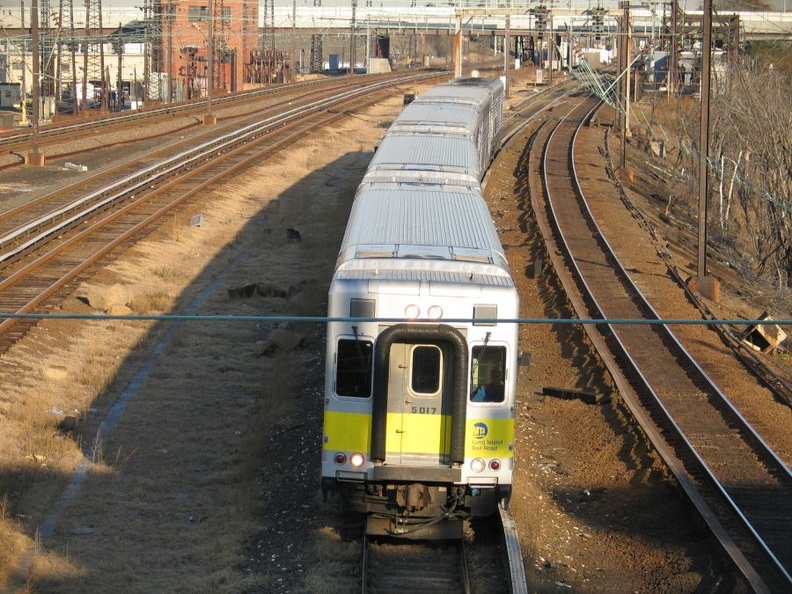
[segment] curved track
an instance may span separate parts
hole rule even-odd
[[[617,382],[624,398],[643,427],[723,546],[757,591],[785,591],[792,585],[789,572],[792,562],[792,546],[787,525],[792,513],[792,478],[789,469],[750,426],[665,325],[600,325],[585,328]],[[563,259],[549,252],[580,318],[659,320],[657,313],[632,282],[595,223],[574,174],[574,141],[578,129],[597,105],[594,99],[587,99],[560,121],[548,141],[543,157],[544,184],[548,201],[547,212],[552,230],[547,225],[542,233],[552,234],[563,252]]]
[[[308,130],[326,125],[343,116],[342,109],[350,109],[374,103],[395,84],[401,84],[405,79],[383,82],[353,81],[350,90],[335,93],[332,99],[325,97],[223,134],[159,160],[145,168],[133,171],[121,170],[100,179],[99,187],[86,194],[83,187],[58,193],[37,202],[35,208],[23,212],[13,211],[0,218],[2,232],[0,262],[5,264],[0,273],[0,312],[29,313],[43,307],[50,307],[81,278],[92,264],[125,241],[147,230],[164,215],[203,189],[253,161],[276,153],[279,148],[296,140]],[[19,339],[33,322],[13,319],[0,321],[0,352]]]
[[[773,393],[777,400],[792,408],[792,384],[769,367],[767,359],[762,360],[757,353],[745,344],[739,334],[733,327],[717,324],[711,327],[746,368],[766,387]],[[689,300],[700,312],[703,319],[716,320],[717,316],[703,301],[696,296],[685,281],[682,274],[673,263],[671,255],[667,249],[658,247],[657,253],[664,261],[669,273],[686,294]],[[628,208],[631,214],[651,236],[653,240],[657,239],[655,228],[628,198],[618,178],[613,177],[614,182],[624,205]],[[717,277],[723,282],[727,282],[736,286],[743,284],[743,280],[733,268],[721,265],[716,258],[709,266],[717,270]],[[610,146],[611,133],[606,129],[605,155],[610,169],[613,170]],[[685,254],[690,261],[695,261],[697,255],[691,251]],[[698,239],[691,237],[689,243],[694,246]],[[684,251],[682,246],[673,246],[678,251]]]

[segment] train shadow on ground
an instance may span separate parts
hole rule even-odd
[[[80,592],[92,585],[106,591],[136,583],[155,566],[180,565],[185,555],[194,560],[184,569],[164,571],[151,585],[157,589],[202,588],[224,578],[213,547],[197,544],[202,538],[212,543],[234,539],[233,530],[245,530],[251,537],[249,558],[235,578],[250,584],[249,574],[272,572],[271,546],[285,548],[296,531],[309,529],[317,494],[321,444],[324,327],[317,323],[270,323],[265,320],[212,322],[157,322],[114,373],[115,378],[88,407],[96,416],[87,415],[70,434],[60,433],[58,439],[74,439],[90,459],[100,433],[104,455],[100,470],[89,470],[76,489],[74,476],[54,471],[34,458],[18,467],[0,468],[0,496],[4,518],[18,518],[19,541],[33,542],[42,523],[52,523],[52,534],[37,545],[64,571],[34,571],[36,589]],[[208,315],[325,316],[327,290],[354,195],[372,152],[349,152],[271,195],[246,182],[245,199],[262,202],[259,210],[177,298],[172,314]],[[212,206],[195,204],[184,207],[172,220],[184,221],[184,233],[204,233],[219,221],[205,216],[201,229],[189,227],[187,221]],[[258,514],[254,532],[235,521],[220,520]],[[161,242],[167,232],[158,230],[145,241]],[[282,514],[284,500],[301,515]],[[107,412],[114,410],[118,417],[107,431]],[[276,330],[291,337],[282,342],[272,339]],[[266,169],[239,175],[248,180]],[[70,298],[75,307],[86,308],[84,301]],[[300,465],[287,463],[299,454]],[[197,542],[190,532],[203,532]],[[63,311],[72,311],[72,304],[64,303]],[[271,543],[285,533],[285,542]],[[123,396],[136,383],[132,396]],[[265,580],[255,587],[267,589]],[[118,410],[119,398],[127,399]]]

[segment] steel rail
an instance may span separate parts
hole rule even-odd
[[[236,169],[248,165],[251,161],[260,159],[262,151],[272,152],[284,144],[300,138],[305,132],[308,116],[301,115],[274,127],[278,132],[273,142],[271,135],[261,134],[256,135],[255,142],[237,143],[236,147],[225,152],[224,157],[238,154],[235,164],[230,167],[225,163],[219,164],[217,147],[195,167],[189,171],[190,178],[194,178],[213,167],[220,170],[187,191],[178,189],[175,198],[165,198],[167,203],[160,207],[150,201],[151,196],[146,192],[140,192],[131,203],[102,219],[101,224],[92,225],[92,230],[98,230],[102,226],[106,227],[126,212],[133,213],[133,204],[141,204],[146,211],[156,207],[156,212],[142,215],[134,214],[134,221],[129,221],[109,229],[100,229],[106,238],[97,238],[105,245],[90,248],[94,251],[86,256],[82,252],[74,255],[62,254],[67,245],[79,246],[79,242],[74,237],[40,255],[24,267],[27,274],[57,257],[55,269],[36,272],[36,276],[25,281],[25,285],[15,290],[17,297],[7,297],[6,301],[20,313],[32,311],[45,302],[52,302],[51,296],[57,292],[62,293],[65,287],[99,258],[136,234],[142,232],[165,213],[200,189],[207,187]],[[368,85],[358,93],[346,93],[347,100],[358,106],[369,105],[379,97],[372,92],[372,85]],[[160,178],[166,183],[150,183],[147,187],[153,192],[162,192],[180,183],[188,171],[178,175],[162,173]],[[23,335],[24,331],[8,332],[15,320],[7,317],[0,325],[3,349]],[[344,112],[329,110],[325,101],[325,108],[313,109],[314,118],[319,118],[323,125],[343,117]],[[16,271],[0,283],[0,295],[6,296],[7,290],[26,276],[24,271]],[[79,237],[83,238],[92,237],[86,229],[80,229]],[[381,82],[373,87],[381,90],[392,86]],[[262,142],[268,143],[264,150],[254,145]]]
[[[7,246],[18,241],[32,231],[50,223],[54,224],[8,251],[0,254],[0,264],[17,256],[43,240],[83,219],[92,213],[118,200],[156,183],[161,179],[193,165],[201,160],[228,150],[293,121],[330,108],[355,97],[392,85],[392,82],[377,82],[359,89],[344,92],[331,100],[323,99],[282,113],[218,137],[119,179],[105,188],[88,194],[45,215],[16,228],[0,237],[0,246]],[[60,218],[77,208],[88,204],[92,206],[64,219]]]
[[[733,327],[722,324],[713,324],[713,329],[718,333],[722,340],[765,387],[772,391],[779,401],[784,403],[792,408],[792,385],[774,372],[767,364],[736,335]],[[656,249],[657,254],[666,264],[667,269],[677,284],[685,293],[692,304],[700,311],[703,319],[718,320],[716,314],[692,291],[671,259],[671,255],[667,249],[658,245]],[[656,230],[653,225],[632,202],[627,195],[617,176],[611,175],[622,201],[630,212],[649,233],[653,241],[657,240]],[[605,155],[609,170],[613,170],[610,146],[610,131],[606,129]],[[720,274],[731,271],[727,269]],[[645,165],[651,166],[650,162]]]
[[[677,438],[697,461],[710,484],[730,507],[733,513],[743,524],[785,580],[789,581],[789,574],[756,531],[695,449],[658,396],[651,387],[636,362],[629,354],[626,347],[612,326],[607,325],[610,336],[616,340],[621,356],[632,368],[632,373],[647,386],[642,390],[651,396],[655,410],[665,417],[664,422],[666,428],[671,428],[677,434]],[[688,479],[682,466],[674,457],[668,459],[670,467],[703,516],[719,537],[729,553],[757,590],[762,591],[767,587],[754,569],[724,530],[712,511],[698,492],[692,481]],[[572,255],[572,250],[561,229],[551,196],[549,202],[550,211],[556,219],[554,225],[564,249],[569,256],[567,264],[574,270],[590,304],[597,309],[597,314],[589,317],[606,317],[593,295],[584,275]],[[546,176],[548,169],[547,161],[552,140],[566,119],[570,117],[571,111],[555,128],[547,143],[543,157],[543,166]],[[643,425],[647,420],[644,415],[637,415],[642,425],[653,441],[663,439],[659,431],[655,431],[653,427],[654,423]],[[576,177],[573,154],[570,152],[569,158],[577,194],[585,202],[583,194]],[[572,147],[585,117],[584,116],[576,126],[573,138],[569,143]],[[585,317],[585,306],[578,302],[575,306],[580,316]],[[598,227],[595,227],[596,238],[606,244]],[[781,462],[774,452],[767,456],[774,461]],[[663,447],[661,453],[665,457],[671,450],[667,447]],[[787,467],[782,463],[777,467],[785,470],[785,476],[789,476]],[[550,182],[545,178],[545,186],[550,196]],[[610,249],[609,261],[618,261]],[[637,401],[631,404],[628,399],[628,405],[633,409],[638,407]],[[594,332],[594,327],[586,327],[590,337]],[[640,293],[635,285],[631,283],[636,296]],[[763,440],[753,440],[754,444],[764,444]],[[594,219],[588,210],[589,221]],[[696,362],[695,368],[700,371],[700,367]],[[680,342],[673,340],[677,345],[681,346]],[[710,378],[702,376],[706,381]]]
[[[391,538],[387,540],[387,545],[382,547],[373,542],[365,530],[362,539],[362,549],[360,573],[361,594],[376,594],[380,592],[411,591],[422,591],[459,592],[459,594],[470,594],[472,590],[467,565],[464,539],[439,541],[435,540],[402,540]]]
[[[84,122],[47,125],[42,127],[39,133],[42,138],[49,138],[73,133],[90,131],[99,128],[129,124],[142,120],[181,113],[199,112],[205,108],[207,100],[177,103],[161,107],[151,108],[128,112],[121,112],[97,119],[92,119]],[[321,79],[262,89],[255,89],[211,99],[213,104],[231,104],[269,95],[318,86],[332,86],[338,79]],[[11,145],[17,145],[28,142],[31,132],[13,132],[0,134],[0,147],[5,147]],[[360,75],[381,80],[383,75]]]
[[[135,156],[118,162],[114,162],[107,168],[86,178],[81,178],[76,182],[20,204],[0,213],[0,237],[25,226],[39,214],[43,215],[56,210],[61,206],[73,210],[82,206],[73,206],[75,198],[86,192],[90,193],[95,189],[108,186],[110,179],[121,179],[130,172],[140,170],[139,157]],[[314,100],[323,99],[338,91],[338,86],[325,86],[304,92],[297,98],[287,95],[277,103],[262,107],[258,107],[255,111],[235,116],[219,126],[204,128],[196,134],[188,136],[179,135],[178,140],[166,143],[152,152],[147,152],[145,158],[147,162],[151,163],[176,153],[180,147],[193,147],[204,139],[216,137],[226,131],[236,131],[248,124],[262,121],[266,116],[279,113],[288,105],[305,105]],[[8,244],[0,240],[0,251]],[[157,136],[146,136],[144,142]],[[34,231],[28,226],[29,231]]]
[[[527,581],[517,528],[507,503],[502,500],[498,507],[499,516],[506,559],[509,574],[510,594],[526,594],[529,592]]]
[[[673,344],[678,351],[685,359],[687,363],[693,366],[701,378],[705,380],[707,387],[717,395],[723,405],[730,411],[733,421],[739,425],[741,431],[748,435],[755,444],[760,454],[771,459],[772,463],[783,473],[783,477],[787,480],[792,479],[792,473],[789,467],[785,464],[745,418],[722,391],[715,382],[684,346],[668,325],[662,324],[656,326]],[[598,234],[598,239],[606,246],[608,254],[616,267],[623,282],[627,283],[633,291],[633,297],[641,301],[641,306],[651,314],[649,318],[659,321],[663,319],[633,280],[631,276],[620,261],[604,234],[589,206],[579,182],[575,159],[574,148],[580,128],[578,127],[572,140],[572,154],[571,165],[573,173],[572,179],[582,200],[582,205],[588,215],[590,224],[595,228]],[[589,292],[592,300],[596,303],[593,293]],[[576,261],[572,263],[579,272]],[[586,283],[582,275],[581,280]]]

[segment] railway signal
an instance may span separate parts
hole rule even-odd
[[[588,12],[591,14],[592,20],[591,31],[593,32],[595,41],[600,41],[602,37],[602,33],[604,32],[604,18],[608,11],[599,4]]]

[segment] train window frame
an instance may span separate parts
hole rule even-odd
[[[443,349],[434,344],[416,344],[411,346],[410,353],[410,375],[408,387],[410,393],[417,398],[428,399],[434,399],[440,396],[442,392],[444,383],[445,359]],[[434,391],[428,392],[418,391],[415,387],[415,379],[419,376],[415,373],[416,369],[415,357],[417,350],[426,348],[438,352],[438,362],[436,372],[436,387]]]
[[[364,340],[343,336],[337,339],[336,343],[334,367],[334,392],[337,397],[362,399],[371,398],[373,390],[373,369],[374,341],[366,339]],[[353,370],[348,367],[341,367],[351,361],[359,364],[361,353],[364,359],[364,365],[357,370]],[[349,382],[345,380],[343,384],[339,379],[355,375]],[[362,389],[345,389],[347,385],[352,386],[362,386]],[[362,344],[365,348],[364,351],[359,350]]]
[[[469,401],[480,404],[501,404],[506,402],[506,388],[507,370],[506,366],[508,351],[508,347],[504,345],[483,344],[472,345],[470,356],[471,364]],[[493,395],[491,387],[488,395],[486,386],[492,386],[493,372],[500,373],[500,385],[496,387]],[[483,357],[484,353],[488,357]]]

